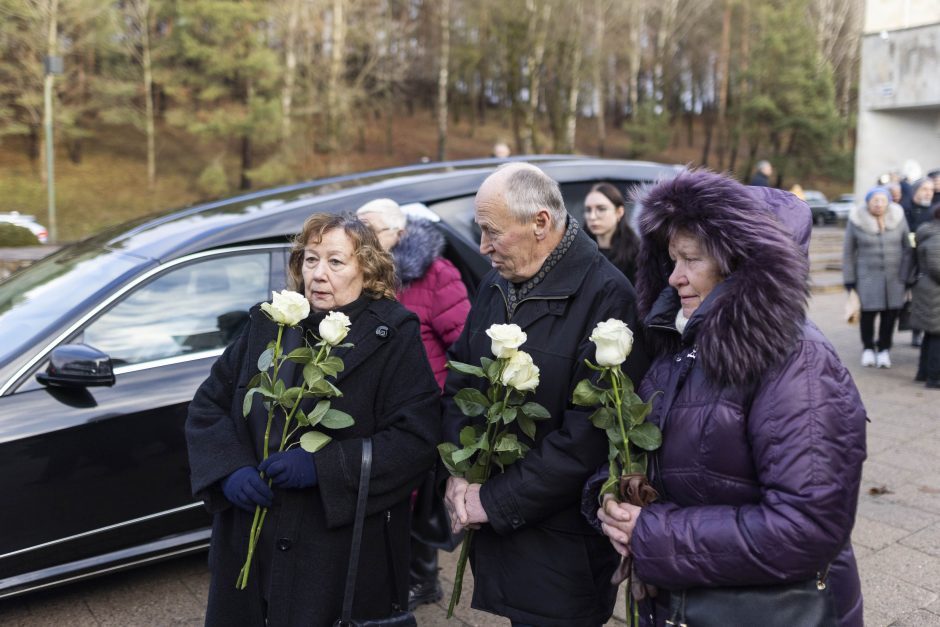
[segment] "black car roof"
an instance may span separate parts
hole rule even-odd
[[[317,180],[250,193],[170,212],[114,227],[85,241],[80,247],[110,248],[142,258],[164,260],[199,251],[234,244],[264,241],[282,241],[295,232],[305,217],[315,211],[352,211],[372,198],[391,197],[400,203],[420,202],[429,203],[473,194],[485,178],[500,164],[513,160],[533,162],[560,183],[575,180],[581,181],[626,180],[651,181],[674,175],[681,167],[648,162],[613,160],[557,155],[540,155],[510,159],[485,159],[432,163],[371,171]]]

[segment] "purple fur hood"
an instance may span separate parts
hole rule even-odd
[[[667,285],[672,266],[668,253],[669,235],[681,230],[710,243],[728,262],[730,273],[719,290],[715,289],[691,318],[685,332],[687,344],[692,333],[700,349],[701,362],[708,379],[722,386],[752,383],[790,352],[803,333],[809,281],[808,245],[812,222],[809,207],[790,193],[770,188],[745,186],[725,176],[704,170],[690,171],[641,191],[638,199],[643,208],[639,221],[641,242],[637,275],[638,311],[650,326],[673,326],[679,303],[675,289]],[[650,347],[655,356],[677,350],[680,340],[676,333],[650,333]]]

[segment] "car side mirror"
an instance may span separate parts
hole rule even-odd
[[[108,355],[90,346],[83,344],[70,344],[57,347],[52,351],[47,369],[42,373],[37,373],[36,377],[40,384],[49,386],[70,387],[113,386],[115,382],[115,378],[111,359]]]

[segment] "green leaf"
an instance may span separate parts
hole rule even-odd
[[[624,406],[624,411],[625,415],[629,420],[630,426],[638,426],[644,423],[645,419],[652,411],[652,401],[644,403],[635,395],[631,395],[639,401],[629,406]]]
[[[293,387],[286,389],[279,399],[278,399],[281,404],[286,407],[291,407],[301,395],[302,391],[301,387]]]
[[[246,386],[248,388],[258,387],[267,376],[267,372],[258,372],[249,380]]]
[[[612,463],[621,455],[620,449],[612,442],[608,442],[609,446],[608,457],[608,461]]]
[[[587,359],[585,359],[584,362],[587,367],[592,370],[600,372],[604,372],[605,368],[594,364],[590,361]]]
[[[619,445],[623,445],[623,438],[619,428],[617,425],[613,425],[607,428],[606,430],[608,441],[614,444]]]
[[[299,363],[307,363],[313,359],[313,352],[311,348],[305,346],[292,350],[286,357],[286,359]]]
[[[465,460],[468,460],[474,455],[478,452],[476,448],[472,447],[468,447],[459,449],[453,452],[451,457],[454,463],[458,463]]]
[[[332,441],[332,437],[317,431],[308,431],[303,434],[300,439],[300,446],[306,451],[313,453],[318,451]]]
[[[311,386],[312,391],[320,395],[330,397],[342,397],[343,395],[342,391],[330,382],[324,379],[321,379]]]
[[[503,409],[501,413],[501,418],[504,424],[508,425],[517,418],[518,408],[510,406]]]
[[[335,376],[344,370],[344,363],[339,357],[330,355],[319,364],[321,369],[325,376]]]
[[[517,418],[519,426],[522,432],[531,439],[534,440],[536,433],[536,425],[534,420],[528,415],[524,413],[520,413]]]
[[[309,388],[313,388],[316,384],[324,378],[324,374],[317,364],[310,362],[303,367],[303,377],[306,384]]]
[[[607,391],[595,385],[589,379],[584,379],[578,383],[574,391],[572,399],[573,404],[580,406],[591,407],[599,404]]]
[[[522,412],[527,416],[535,420],[551,419],[551,415],[547,409],[539,403],[530,401],[521,406]]]
[[[500,452],[509,451],[520,451],[518,439],[515,434],[507,433],[498,438],[494,451]]]
[[[257,364],[259,371],[263,372],[268,370],[271,366],[273,362],[274,356],[274,351],[273,347],[267,349],[259,356]]]
[[[446,365],[450,369],[465,374],[476,376],[482,378],[485,376],[482,368],[478,366],[474,366],[469,364],[453,361],[448,361]]]
[[[589,418],[590,420],[595,427],[606,430],[614,426],[616,417],[613,411],[607,407],[599,407]]]
[[[627,434],[628,439],[636,446],[645,450],[650,451],[656,450],[662,444],[662,435],[658,427],[651,423],[643,423],[629,430]]]
[[[486,358],[481,358],[481,364],[485,360],[490,362],[484,366],[486,377],[491,383],[496,383],[499,379],[501,371],[503,367],[503,360],[498,359],[496,360],[489,360]]]
[[[316,405],[313,410],[308,416],[309,425],[313,427],[318,425],[330,407],[330,400],[321,400]]]
[[[472,417],[478,416],[484,413],[490,406],[490,402],[483,393],[474,388],[463,388],[454,397],[455,402],[464,415]]]
[[[448,442],[446,443],[439,444],[437,448],[442,461],[450,474],[453,476],[462,477],[464,471],[459,469],[453,462],[452,455],[458,449],[455,444]]]
[[[476,447],[479,436],[477,429],[473,426],[466,426],[460,431],[459,438],[460,443],[465,447]]]
[[[483,484],[487,477],[485,467],[479,464],[474,464],[465,472],[465,478],[468,482],[472,483]]]
[[[501,401],[499,401],[490,406],[487,412],[487,423],[489,424],[501,421],[502,419],[502,414],[504,407],[504,403]]]
[[[303,427],[307,427],[311,426],[308,418],[304,410],[299,407],[295,410],[294,418],[299,426]]]
[[[250,413],[254,394],[259,391],[259,388],[252,388],[247,391],[244,399],[243,406],[243,416],[247,417]]]
[[[600,489],[600,499],[602,500],[604,494],[610,494],[618,498],[619,498],[619,477],[615,476],[610,476]]]
[[[332,429],[340,429],[349,427],[354,424],[354,419],[347,413],[334,408],[330,408],[323,417],[320,423],[322,426]]]

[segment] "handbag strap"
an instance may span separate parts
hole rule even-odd
[[[346,579],[340,625],[349,625],[352,615],[352,607],[358,568],[362,536],[371,471],[372,457],[372,442],[369,437],[362,440],[362,454],[357,503],[353,529],[351,549]]]

